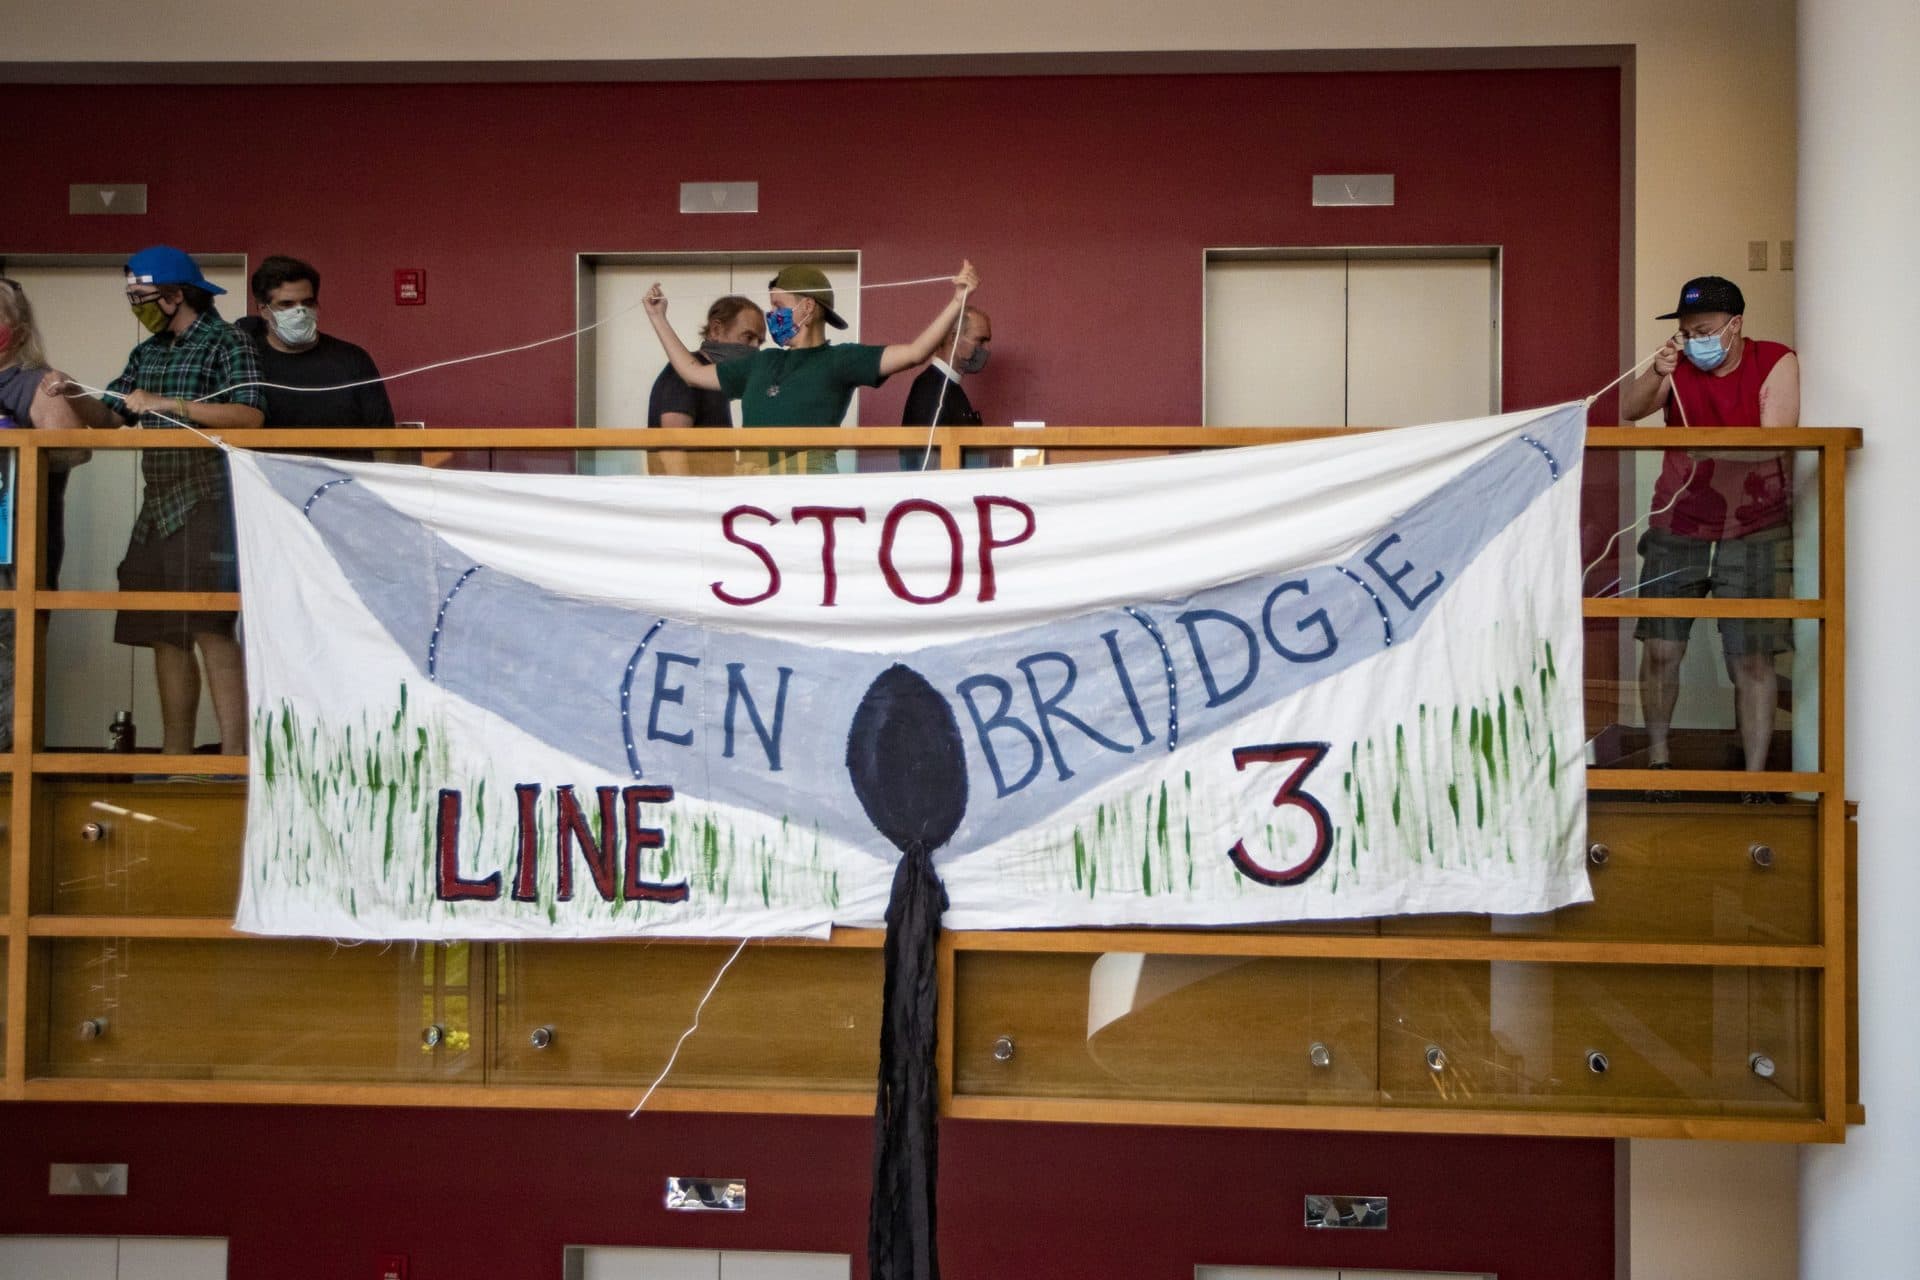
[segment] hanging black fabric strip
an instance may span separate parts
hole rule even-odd
[[[936,1215],[938,1086],[937,1038],[938,1016],[937,950],[946,895],[925,845],[915,840],[898,864],[886,913],[885,970],[868,1250],[870,1280],[939,1280]]]

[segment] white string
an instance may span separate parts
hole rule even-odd
[[[637,1105],[629,1113],[628,1118],[632,1119],[638,1115],[673,1068],[682,1046],[699,1027],[701,1014],[726,973],[754,936],[750,935],[741,938],[734,951],[716,973],[712,982],[696,1007],[691,1025],[679,1037],[666,1064],[647,1089]]]
[[[864,283],[856,286],[857,290],[869,290],[895,288],[939,283],[952,284],[955,279],[949,275],[885,282]]]
[[[203,402],[244,389],[264,389],[303,393],[323,393],[357,389],[365,386],[388,383],[427,372],[530,350],[575,338],[624,317],[643,306],[645,302],[639,302],[622,310],[561,334],[514,346],[436,362],[367,379],[329,386],[293,386],[265,381],[248,381],[227,386],[198,397],[196,402]],[[856,291],[885,289],[953,282],[951,275],[857,284]],[[174,423],[193,431],[187,423]]]
[[[1687,566],[1683,567],[1649,579],[1645,579],[1631,587],[1624,587],[1616,594],[1622,598],[1630,591],[1636,592],[1644,590],[1647,586],[1688,571]]]
[[[564,333],[511,347],[435,362],[394,373],[332,386],[314,387],[297,387],[263,381],[248,381],[221,388],[198,397],[198,401],[205,401],[243,389],[263,389],[315,393],[341,391],[390,382],[424,373],[458,365],[526,351],[572,339],[623,317],[645,304],[638,302],[622,310]]]
[[[1651,510],[1613,534],[1599,555],[1582,570],[1581,582],[1605,559],[1622,535],[1635,529],[1641,524],[1672,509],[1685,494],[1698,469],[1699,459],[1695,458],[1686,477],[1668,503],[1656,510]]]
[[[1585,405],[1590,407],[1602,396],[1612,389],[1636,374],[1644,367],[1657,358],[1661,351],[1665,349],[1666,344],[1664,341],[1661,346],[1633,365],[1613,380],[1585,399]]]
[[[1626,370],[1620,375],[1587,398],[1584,402],[1589,408],[1603,395],[1637,373],[1642,368],[1658,357],[1665,348],[1668,342],[1663,342],[1661,346]],[[1687,425],[1683,405],[1681,412],[1683,426]],[[1677,382],[1674,391],[1676,403],[1678,403]],[[1669,379],[1672,375],[1666,375]]]
[[[937,276],[895,281],[877,282],[856,284],[853,288],[857,291],[884,289],[940,283],[952,284],[955,278],[951,276]],[[833,292],[831,288],[797,288],[781,290],[800,296],[812,297],[819,294]],[[674,295],[663,292],[663,296],[670,298]]]
[[[149,415],[194,434],[223,451],[230,451],[231,447],[219,437],[206,432],[189,422],[182,421],[157,410],[149,410]],[[101,388],[96,388],[72,378],[67,378],[69,384],[97,397],[112,397],[124,402],[127,398],[124,394]],[[78,398],[70,395],[66,398]]]
[[[625,316],[645,305],[643,300],[618,312],[557,335],[509,347],[453,358],[367,379],[329,386],[293,386],[263,381],[237,383],[196,397],[196,404],[246,388],[311,393],[334,392],[381,384],[449,367],[522,352],[575,338]],[[859,291],[907,287],[953,282],[949,275],[865,283],[854,286]],[[1638,372],[1658,355],[1664,344],[1584,400],[1589,407],[1608,391]],[[932,442],[950,379],[944,376],[920,466],[924,472],[930,463]],[[152,416],[191,432],[224,450],[231,448],[218,437],[158,411],[151,411]],[[971,291],[963,287],[948,364],[953,362],[964,325],[966,301]],[[123,395],[69,379],[72,385],[89,394],[126,399]],[[1638,525],[1638,521],[1615,533],[1606,546],[1610,549],[1620,536]],[[1685,426],[1685,412],[1675,387],[1674,398]]]
[[[935,409],[928,427],[928,433],[919,470],[923,472],[928,469],[931,458],[931,448],[942,410],[946,393],[955,375],[943,373],[940,389]],[[963,286],[960,296],[960,309],[955,324],[954,337],[947,361],[949,368],[953,366],[965,321],[967,300],[971,290]]]
[[[1687,490],[1698,470],[1699,458],[1694,458],[1688,474],[1676,491],[1672,499],[1660,509],[1648,512],[1614,533],[1596,559],[1584,568],[1581,577],[1581,582],[1606,558],[1621,536],[1637,528],[1640,524],[1672,509]],[[1633,375],[1656,358],[1666,346],[1664,342],[1661,346],[1584,401],[1589,408],[1604,394]],[[1679,394],[1677,380],[1669,382],[1669,390],[1681,418],[1683,427],[1689,426],[1683,403]]]

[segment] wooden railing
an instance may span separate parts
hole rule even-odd
[[[1844,777],[1844,467],[1860,433],[1844,429],[1668,431],[1610,428],[1589,432],[1590,460],[1637,448],[1792,449],[1817,459],[1818,596],[1767,600],[1586,600],[1590,626],[1649,616],[1794,619],[1819,630],[1817,721],[1796,724],[1812,767],[1767,772],[1606,768],[1589,772],[1595,902],[1534,918],[1418,917],[1239,930],[1092,930],[947,934],[941,948],[943,1107],[957,1117],[1383,1130],[1835,1140],[1859,1113],[1853,1091],[1850,836]],[[712,942],[447,944],[382,947],[249,938],[233,930],[244,784],[136,781],[138,775],[203,778],[244,773],[243,757],[128,755],[46,746],[49,621],[64,614],[127,608],[239,609],[239,596],[41,589],[39,516],[47,450],[206,447],[189,432],[17,432],[0,437],[18,456],[18,583],[0,602],[16,616],[14,750],[0,757],[13,838],[0,846],[6,1097],[628,1108],[659,1068],[728,947]],[[858,1114],[871,1110],[880,972],[877,932],[841,929],[829,941],[754,942],[728,977],[652,1108]],[[476,465],[502,450],[921,449],[926,429],[831,429],[746,432],[534,429],[227,433],[235,447],[421,449]],[[1328,435],[1323,429],[974,428],[933,432],[936,465],[954,469],[967,449],[1041,449],[1063,458],[1245,445]],[[1808,798],[1771,807],[1710,803],[1756,789]],[[1638,795],[1676,789],[1694,799],[1657,806]]]

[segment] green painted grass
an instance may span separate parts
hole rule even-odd
[[[1335,820],[1333,855],[1317,879],[1335,893],[1408,866],[1471,870],[1535,860],[1544,854],[1530,836],[1557,827],[1562,746],[1551,722],[1560,684],[1551,644],[1543,642],[1534,653],[1508,645],[1494,656],[1496,687],[1458,705],[1417,705],[1410,715],[1359,741],[1338,745],[1307,780],[1306,789],[1327,805]],[[1226,856],[1233,834],[1197,848],[1195,833],[1238,833],[1256,860],[1270,867],[1294,866],[1308,855],[1312,830],[1304,815],[1262,807],[1235,813],[1232,791],[1195,785],[1191,767],[1073,813],[1069,821],[1036,833],[1024,847],[1002,855],[1002,868],[1018,888],[1033,893],[1068,893],[1088,899],[1120,897],[1213,897],[1266,890],[1241,876]],[[1271,795],[1264,783],[1246,794]]]
[[[786,820],[738,823],[732,813],[678,796],[671,804],[646,809],[647,821],[663,831],[663,848],[643,852],[642,875],[651,882],[689,881],[688,904],[602,900],[582,862],[576,861],[572,901],[557,900],[553,788],[570,782],[588,803],[594,787],[623,781],[604,777],[527,778],[543,785],[535,821],[540,858],[536,902],[511,900],[518,841],[515,780],[488,779],[482,752],[464,749],[437,715],[422,712],[402,683],[391,716],[367,713],[348,723],[309,722],[287,703],[256,709],[253,732],[263,780],[249,792],[249,875],[256,893],[285,893],[356,919],[371,909],[425,923],[476,915],[533,920],[638,924],[681,918],[705,905],[779,907],[838,906],[841,874],[815,827]],[[436,896],[435,830],[439,790],[447,786],[462,790],[461,869],[469,878],[500,870],[504,883],[500,900],[443,904]],[[615,830],[616,872],[623,863],[623,832]]]
[[[1537,854],[1529,840],[1530,833],[1553,829],[1561,776],[1558,737],[1548,717],[1559,682],[1549,642],[1524,671],[1511,672],[1511,683],[1478,701],[1445,709],[1420,705],[1413,719],[1396,724],[1391,733],[1353,744],[1340,782],[1343,793],[1354,797],[1356,821],[1339,835],[1347,865],[1357,868],[1363,854],[1440,867],[1478,867],[1496,859],[1512,865]]]
[[[250,890],[293,897],[318,911],[431,924],[475,917],[642,927],[710,908],[834,909],[841,904],[843,862],[815,824],[730,811],[682,797],[648,812],[665,846],[646,853],[643,874],[650,882],[689,881],[691,904],[602,901],[578,864],[572,902],[556,901],[552,788],[571,781],[583,798],[615,777],[544,777],[536,823],[541,859],[536,902],[441,903],[435,895],[434,827],[439,789],[462,790],[461,869],[472,878],[497,869],[511,887],[517,850],[516,779],[488,773],[484,748],[460,741],[401,684],[391,714],[363,712],[353,722],[308,722],[289,704],[256,710],[254,729],[263,781],[249,792]],[[1358,741],[1339,743],[1305,784],[1335,818],[1333,855],[1314,883],[1348,894],[1417,869],[1472,872],[1535,863],[1546,853],[1530,837],[1557,828],[1560,790],[1580,744],[1560,742],[1551,720],[1563,698],[1552,645],[1505,644],[1496,623],[1484,688],[1459,704],[1417,706]],[[1293,866],[1306,857],[1312,829],[1302,813],[1266,806],[1278,778],[1208,782],[1222,762],[1209,756],[1196,786],[1195,767],[1180,765],[995,849],[992,870],[1006,892],[1098,898],[1215,899],[1273,892],[1240,876],[1226,855],[1236,837],[1267,867]],[[1230,747],[1205,746],[1225,759]]]

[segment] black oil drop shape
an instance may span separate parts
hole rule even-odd
[[[896,663],[873,680],[856,710],[848,736],[846,762],[854,792],[877,830],[904,853],[916,846],[929,852],[948,842],[965,814],[967,798],[967,766],[961,732],[948,703],[921,674]]]

